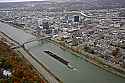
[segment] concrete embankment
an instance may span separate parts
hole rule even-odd
[[[42,63],[34,57],[32,55],[25,47],[22,47],[15,50],[16,51],[20,54],[27,60],[31,63],[34,68],[40,73],[41,77],[45,78],[48,83],[64,83],[57,77],[48,69],[47,68],[45,65],[45,64]],[[8,40],[15,43],[16,45],[20,45],[20,43],[15,40],[14,40],[10,37],[4,33],[2,32],[0,33]]]
[[[1,59],[0,64],[1,62],[0,67],[1,72],[0,74],[1,78],[0,79],[0,83],[23,83],[24,81],[33,82],[42,83],[40,82],[44,83],[48,83],[44,80],[45,79],[41,77],[38,72],[36,72],[32,65],[26,60],[21,56],[23,55],[21,55],[15,51],[16,50],[11,49],[11,46],[15,45],[9,40],[8,40],[7,36],[5,39],[5,37],[1,32],[0,34],[0,61]],[[2,73],[3,69],[5,70],[9,69],[9,70],[11,74],[5,78],[5,74]]]
[[[118,67],[112,64],[108,63],[103,59],[99,57],[95,56],[97,55],[91,54],[90,53],[83,51],[85,50],[78,49],[80,48],[70,46],[67,44],[63,44],[58,41],[59,40],[51,39],[50,43],[51,42],[55,43],[53,44],[58,44],[62,49],[67,50],[74,54],[74,55],[78,56],[91,63],[107,71],[119,76],[123,78],[125,78],[125,69],[121,68]]]

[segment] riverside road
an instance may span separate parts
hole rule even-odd
[[[94,65],[88,62],[87,62],[79,57],[76,56],[66,50],[61,49],[60,47],[52,43],[48,42],[44,40],[42,43],[38,41],[35,41],[31,43],[25,45],[27,50],[40,62],[46,65],[46,66],[51,72],[65,83],[125,83],[125,79],[115,75],[111,73],[101,69]],[[9,36],[13,39],[17,41],[21,44],[25,43],[25,42],[29,41],[35,37],[25,32],[7,24],[1,23],[0,21],[0,31],[4,32],[5,34]],[[61,57],[66,60],[70,62],[72,66],[76,68],[76,70],[72,70],[70,69],[66,66],[60,62],[50,56],[49,56],[43,51],[48,50]],[[37,67],[39,68],[41,67]],[[39,70],[41,69],[37,69]]]

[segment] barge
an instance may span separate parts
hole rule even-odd
[[[44,51],[44,52],[52,57],[65,65],[69,68],[72,69],[74,69],[70,64],[69,62],[60,57],[53,53],[49,51]]]

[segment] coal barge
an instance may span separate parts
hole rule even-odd
[[[68,61],[67,61],[53,53],[49,51],[43,51],[55,59],[67,66],[68,68],[73,69],[73,68]]]

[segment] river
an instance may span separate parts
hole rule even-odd
[[[52,43],[45,41],[42,43],[36,41],[36,42],[31,43],[26,45],[26,47],[33,56],[42,63],[50,70],[65,83],[125,83],[125,79],[115,75],[111,73],[101,69],[98,67],[88,62],[87,62],[83,59],[74,55],[71,53],[67,51],[62,49],[56,45]],[[35,37],[31,35],[26,33],[23,31],[13,27],[7,24],[1,23],[0,21],[0,31],[1,31],[8,35],[15,40],[16,40],[20,43],[22,43],[28,41],[33,38]],[[56,60],[42,51],[49,50],[61,57],[70,62],[76,69],[77,70],[72,70],[70,69],[66,66],[60,62]]]

